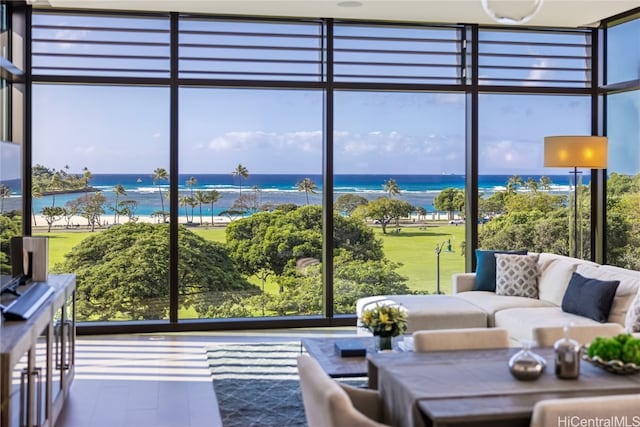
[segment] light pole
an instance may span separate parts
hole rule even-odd
[[[436,252],[436,265],[437,285],[436,290],[437,294],[441,294],[440,287],[440,254],[446,242],[442,242],[440,245],[436,245],[435,254]]]

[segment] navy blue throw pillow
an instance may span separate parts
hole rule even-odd
[[[496,288],[496,263],[495,254],[506,254],[527,255],[528,251],[526,250],[513,251],[497,250],[485,250],[475,249],[476,259],[476,273],[474,290],[495,292]]]
[[[602,323],[607,322],[615,294],[620,282],[618,280],[612,281],[604,281],[586,277],[574,272],[569,283],[562,302],[562,311],[587,317]]]

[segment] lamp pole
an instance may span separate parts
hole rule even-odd
[[[435,251],[436,255],[436,266],[437,284],[436,291],[438,295],[441,294],[440,287],[440,254],[446,242],[442,242],[439,246],[437,243]]]
[[[574,244],[573,252],[572,256],[575,258],[578,258],[578,247],[579,243],[578,230],[578,176],[581,172],[575,166],[572,171],[568,172],[573,175],[574,194],[573,207],[573,222]]]

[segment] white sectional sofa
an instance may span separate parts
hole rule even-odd
[[[611,322],[630,332],[640,332],[640,295],[640,271],[634,271],[548,253],[539,253],[537,261],[537,298],[502,295],[492,291],[476,290],[476,273],[462,273],[453,276],[452,296],[401,295],[374,296],[360,299],[357,304],[357,315],[373,303],[400,304],[406,307],[409,315],[408,332],[424,329],[436,329],[470,327],[500,327],[508,330],[511,338],[515,340],[533,339],[533,329],[541,327],[561,327],[567,324],[591,326],[597,329],[605,325],[603,331],[611,331]],[[607,281],[619,281],[607,320],[602,322],[584,316],[563,311],[562,303],[574,271],[585,278]]]

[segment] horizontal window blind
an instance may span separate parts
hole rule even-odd
[[[517,86],[574,87],[584,88],[591,86],[591,75],[592,59],[590,54],[591,46],[591,38],[588,30],[564,31],[516,31],[480,30],[479,35],[478,81],[480,85]]]
[[[52,14],[39,12],[33,14],[33,59],[32,69],[34,75],[97,76],[122,77],[170,77],[170,43],[169,20],[165,18],[127,16]]]
[[[461,52],[460,27],[452,27],[361,25],[336,23],[334,31],[334,72],[336,81],[345,82],[358,82],[459,84],[461,80]]]
[[[202,78],[219,79],[317,81],[323,80],[323,27],[321,22],[236,21],[182,17],[179,26],[179,77],[184,78]]]

